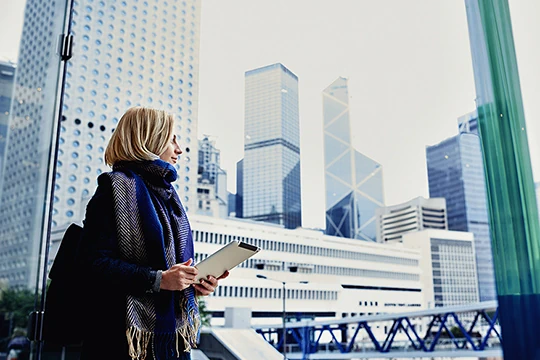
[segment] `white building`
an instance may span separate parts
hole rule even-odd
[[[72,15],[73,57],[67,62],[56,174],[50,174],[51,160],[50,144],[56,141],[53,123],[58,99],[57,77],[60,67],[56,43],[59,35],[65,32],[64,19],[66,3],[28,0],[19,55],[12,114],[4,165],[6,175],[2,181],[0,208],[0,280],[7,280],[11,286],[33,287],[39,277],[44,237],[43,212],[49,202],[49,194],[54,190],[52,229],[80,221],[84,216],[84,204],[95,191],[97,175],[108,170],[103,161],[103,154],[111,134],[126,108],[139,105],[162,109],[175,114],[175,133],[184,152],[182,159],[176,166],[179,176],[175,186],[187,211],[195,206],[197,171],[197,142],[200,2],[196,0],[172,0],[165,2],[156,0],[111,2],[103,1],[74,2]],[[55,187],[50,189],[51,175],[56,177]],[[33,151],[27,151],[28,144],[32,144]]]
[[[446,200],[443,198],[434,198],[426,199],[421,196],[404,203],[392,206],[381,207],[376,210],[377,224],[377,242],[381,243],[390,242],[400,242],[404,234],[429,229],[448,230],[446,210]]]
[[[196,214],[214,217],[218,217],[225,218],[228,216],[228,204],[220,197],[216,196],[216,185],[211,183],[206,179],[199,179],[197,186],[197,192],[196,205],[195,210]]]
[[[424,301],[430,307],[439,307],[474,303],[479,301],[478,285],[474,240],[474,234],[467,232],[436,230],[424,230],[417,232],[404,234],[402,238],[403,247],[416,250],[420,252],[421,279]]]
[[[174,114],[176,122],[175,132],[184,153],[176,166],[179,176],[175,186],[188,212],[195,206],[198,150],[197,129],[200,2],[194,0],[186,1],[174,0],[166,2],[150,0],[144,2],[126,1],[115,3],[102,2],[91,3],[75,2],[73,16],[73,31],[75,35],[74,56],[69,62],[64,99],[63,118],[57,167],[57,175],[53,216],[53,226],[80,221],[84,216],[84,199],[93,194],[96,186],[96,178],[100,173],[111,170],[103,163],[103,154],[113,130],[126,109],[133,106],[145,106],[161,109]]]
[[[280,323],[282,313],[282,281],[286,282],[287,293],[286,308],[288,317],[339,318],[346,316],[410,311],[425,308],[427,304],[422,289],[419,250],[328,236],[319,231],[306,229],[287,230],[280,226],[245,220],[222,219],[195,215],[189,215],[195,239],[196,263],[232,240],[239,240],[261,247],[262,251],[233,270],[228,278],[222,281],[215,294],[207,298],[207,308],[214,313],[213,323],[220,326],[224,321],[220,317],[226,307],[252,308],[253,324]],[[257,278],[257,274],[263,275],[274,281]]]

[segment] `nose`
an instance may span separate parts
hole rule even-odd
[[[182,148],[181,150],[180,146],[177,146],[175,149],[175,153],[179,155],[183,153]]]

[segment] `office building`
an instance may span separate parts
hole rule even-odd
[[[16,65],[10,62],[0,61],[0,180],[2,176],[2,166],[4,162],[4,158],[6,142],[7,137],[11,103],[15,78]],[[1,179],[0,181],[0,187],[1,185]]]
[[[228,215],[232,217],[236,217],[236,194],[235,194],[228,192]]]
[[[392,206],[387,206],[382,208],[378,208],[376,212],[377,216],[377,242],[383,243],[392,242],[401,242],[404,234],[429,229],[448,230],[446,215],[446,203],[444,198],[434,198],[426,199],[421,196],[404,203]]]
[[[299,127],[298,77],[284,66],[278,63],[245,72],[245,135],[244,158],[242,164],[242,218],[278,224],[291,229],[301,226],[300,154]]]
[[[325,170],[326,213],[326,233],[329,235],[371,241],[376,241],[376,209],[384,205],[382,165],[357,151],[352,147],[347,78],[340,77],[327,87],[323,92],[324,146]]]
[[[26,7],[25,18],[14,98],[17,104],[13,109],[12,127],[16,129],[10,132],[6,162],[6,176],[0,208],[0,279],[8,279],[11,285],[34,286],[43,248],[43,209],[54,189],[52,229],[83,220],[86,203],[95,191],[97,175],[108,170],[103,161],[104,151],[111,134],[120,118],[127,108],[138,105],[162,109],[175,114],[175,133],[184,152],[177,166],[179,177],[175,186],[187,211],[194,208],[196,196],[197,166],[197,123],[200,2],[195,0],[148,1],[98,2],[74,2],[72,30],[75,35],[73,56],[68,62],[64,91],[55,187],[50,190],[50,144],[56,140],[53,124],[59,58],[54,44],[58,34],[64,33],[65,2],[46,3],[29,0]],[[28,144],[32,144],[33,151],[28,151]]]
[[[474,242],[477,266],[480,300],[485,301],[496,299],[496,294],[487,206],[483,162],[479,136],[472,132],[465,132],[465,127],[461,127],[460,134],[445,140],[438,144],[426,147],[429,191],[430,197],[442,197],[446,199],[448,226],[449,230],[472,232],[475,238]]]
[[[420,251],[421,280],[424,291],[424,300],[429,307],[441,307],[474,303],[479,302],[478,283],[473,233],[431,229],[404,234],[402,240],[404,247]]]
[[[201,140],[199,140],[198,161],[197,192],[197,213],[209,216],[228,217],[228,193],[226,188],[227,184],[227,172],[220,167],[220,151],[215,146],[215,141],[206,136]]]

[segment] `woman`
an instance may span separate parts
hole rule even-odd
[[[193,265],[194,248],[189,222],[179,198],[171,184],[178,177],[174,165],[182,152],[176,140],[173,116],[163,111],[147,108],[138,107],[130,109],[122,116],[105,152],[105,161],[114,171],[98,176],[98,187],[87,207],[84,224],[83,243],[86,255],[85,268],[90,289],[94,289],[89,304],[89,322],[83,344],[82,359],[190,359],[189,351],[196,343],[200,324],[196,296],[212,294],[218,284],[218,279],[211,277],[197,284],[193,283],[198,271]]]

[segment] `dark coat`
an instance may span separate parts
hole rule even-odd
[[[143,294],[151,290],[156,279],[156,273],[153,269],[124,261],[120,257],[117,240],[111,182],[107,175],[101,175],[98,179],[98,188],[87,206],[82,243],[85,261],[81,265],[85,270],[89,292],[87,313],[88,324],[83,345],[82,359],[102,359],[129,360],[128,345],[126,335],[126,294]]]

